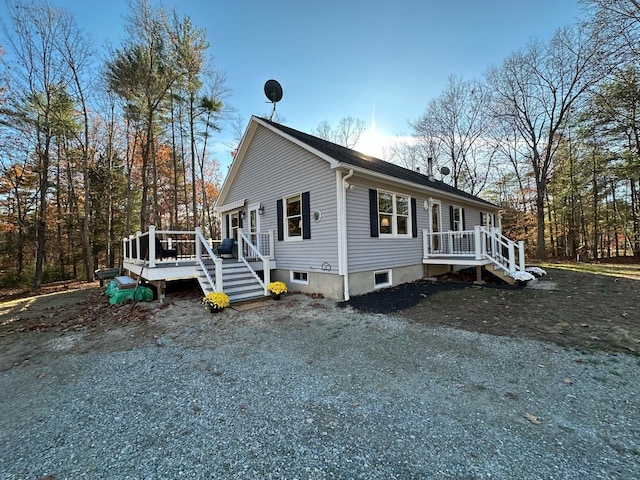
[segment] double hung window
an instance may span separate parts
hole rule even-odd
[[[410,225],[410,200],[408,196],[403,195],[390,192],[378,191],[378,226],[381,237],[390,236],[397,237],[410,236],[411,232]]]
[[[285,223],[286,227],[285,231],[286,239],[290,240],[293,239],[302,239],[302,225],[303,221],[302,214],[302,204],[301,193],[285,198]]]

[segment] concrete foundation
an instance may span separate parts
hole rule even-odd
[[[271,271],[271,280],[284,282],[290,292],[301,292],[307,294],[322,294],[323,297],[337,301],[343,300],[343,276],[333,273],[307,272],[308,284],[296,283],[291,282],[290,270],[275,269]]]

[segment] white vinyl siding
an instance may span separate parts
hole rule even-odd
[[[429,224],[429,212],[422,207],[425,197],[418,192],[393,188],[387,184],[377,183],[359,176],[354,176],[348,181],[356,187],[347,191],[347,220],[348,266],[350,273],[388,269],[398,266],[405,266],[421,264],[423,256],[422,241],[422,229],[427,229]],[[377,238],[371,236],[369,196],[369,189],[373,189],[383,192],[391,192],[400,194],[408,199],[416,198],[417,237],[412,239],[411,212],[411,202],[409,202],[409,218],[407,228],[407,234],[398,237],[380,234]]]
[[[295,193],[310,191],[310,211],[320,211],[320,221],[310,221],[311,238],[303,241],[275,241],[275,253],[278,269],[307,271],[311,268],[321,272],[324,264],[324,273],[338,274],[337,216],[335,172],[330,169],[329,163],[259,125],[227,195],[228,203],[238,199],[246,198],[248,203],[261,203],[264,207],[264,212],[260,217],[260,229],[264,233],[272,229],[277,239],[277,210],[276,203]],[[249,222],[245,222],[245,231]]]

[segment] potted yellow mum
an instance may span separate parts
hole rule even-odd
[[[214,313],[220,311],[229,306],[230,303],[229,298],[226,293],[220,292],[210,292],[203,297],[202,302],[204,306],[209,308],[210,312]]]
[[[287,287],[285,283],[280,281],[270,282],[267,286],[267,290],[271,293],[274,300],[280,300],[282,294],[287,292]]]

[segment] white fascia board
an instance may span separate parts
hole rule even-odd
[[[214,205],[214,209],[217,209],[219,205],[223,205],[231,185],[233,182],[241,164],[249,144],[257,128],[256,124],[254,122],[254,117],[252,117],[246,129],[231,165],[224,181],[218,197]]]
[[[332,169],[340,166],[340,162],[335,159],[299,140],[291,136],[277,128],[265,122],[261,119],[257,117],[252,117],[255,121],[271,131],[276,134],[286,139],[304,149],[308,151],[316,156],[321,158],[329,162]]]
[[[404,185],[410,188],[420,190],[434,197],[438,197],[453,200],[464,203],[475,205],[485,209],[499,210],[500,209],[496,206],[457,195],[435,188],[430,187],[420,184],[400,179],[385,174],[354,166],[347,163],[338,163],[338,166],[332,168],[350,169],[363,176],[373,177],[386,183],[394,185]]]

